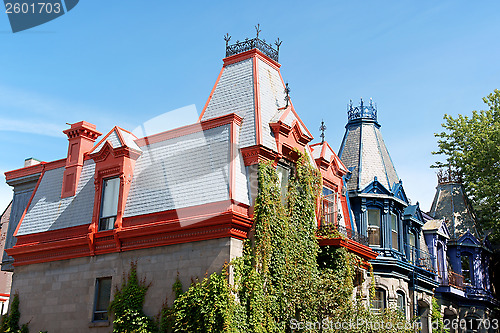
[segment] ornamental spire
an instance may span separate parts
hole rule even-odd
[[[322,119],[321,125],[319,129],[321,132],[320,136],[321,138],[321,142],[323,145],[324,141],[325,135],[325,130],[327,129],[326,125],[325,125],[323,120]]]

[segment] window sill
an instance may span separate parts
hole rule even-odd
[[[105,321],[98,321],[90,322],[89,324],[89,328],[102,327],[109,327],[110,325],[109,319]]]

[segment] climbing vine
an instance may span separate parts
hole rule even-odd
[[[19,306],[19,297],[18,293],[15,293],[12,300],[9,313],[3,316],[0,327],[0,332],[5,333],[29,333],[28,323],[19,326],[20,315]]]
[[[268,333],[305,331],[310,332],[412,332],[412,327],[405,327],[405,319],[402,313],[393,309],[387,309],[381,314],[374,314],[369,308],[363,295],[354,291],[354,278],[363,260],[341,247],[326,246],[319,249],[317,237],[335,237],[340,236],[332,230],[319,235],[316,225],[316,206],[321,187],[321,178],[317,170],[310,165],[306,155],[296,150],[299,156],[294,172],[289,182],[286,200],[282,200],[279,181],[275,166],[271,163],[263,163],[259,165],[258,175],[259,189],[254,212],[254,222],[243,248],[243,255],[224,267],[221,273],[215,273],[200,280],[194,280],[185,293],[178,279],[173,287],[176,297],[171,308],[165,305],[161,311],[159,322],[150,332],[193,332]],[[144,281],[138,282],[135,268],[111,305],[116,315],[114,332],[146,332],[141,329],[153,326],[152,321],[143,314],[142,309],[145,294],[148,288]],[[131,313],[136,317],[131,317],[140,329],[134,331],[125,320]],[[374,297],[373,271],[370,265],[371,282],[369,300]],[[129,293],[137,293],[129,302]],[[351,323],[351,326],[335,326],[343,323]],[[116,329],[118,324],[123,329],[127,327],[128,331]],[[372,328],[369,323],[376,323]]]
[[[125,332],[129,333],[152,333],[157,331],[157,327],[154,320],[145,315],[143,311],[143,306],[146,294],[150,285],[146,284],[145,280],[139,280],[137,274],[137,263],[132,261],[129,276],[124,278],[121,288],[116,288],[114,298],[110,304],[109,309],[114,314],[113,327],[113,333],[121,333]]]

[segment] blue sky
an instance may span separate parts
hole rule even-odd
[[[379,1],[269,2],[251,1],[170,2],[161,0],[82,0],[72,11],[51,22],[24,32],[11,33],[7,15],[0,11],[0,140],[1,146],[0,173],[21,167],[25,158],[32,157],[47,161],[66,157],[67,141],[62,133],[69,123],[85,120],[94,123],[101,132],[107,133],[115,124],[130,130],[166,112],[194,104],[200,113],[216,79],[225,53],[223,35],[228,32],[234,41],[255,36],[254,24],[261,23],[261,38],[272,41],[279,37],[283,42],[280,51],[282,77],[290,84],[292,100],[297,111],[314,136],[319,139],[318,127],[323,118],[327,126],[326,139],[338,151],[347,119],[346,106],[351,98],[356,104],[361,96],[377,103],[382,133],[399,176],[412,202],[419,201],[423,210],[429,210],[436,186],[435,171],[428,167],[437,159],[430,152],[437,149],[433,133],[440,131],[443,114],[470,114],[473,109],[483,109],[482,98],[498,87],[500,45],[498,41],[500,1]],[[8,204],[12,193],[2,179],[0,186],[0,211]],[[193,122],[191,113],[175,112],[174,125]]]

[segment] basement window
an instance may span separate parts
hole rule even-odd
[[[117,214],[120,180],[117,176],[116,178],[111,178],[103,180],[103,185],[101,207],[100,212],[99,227],[99,231],[106,230],[110,230],[114,228],[114,224],[116,220]]]
[[[111,290],[111,285],[112,277],[104,277],[96,279],[95,298],[94,302],[93,321],[108,321],[108,307],[110,302]]]

